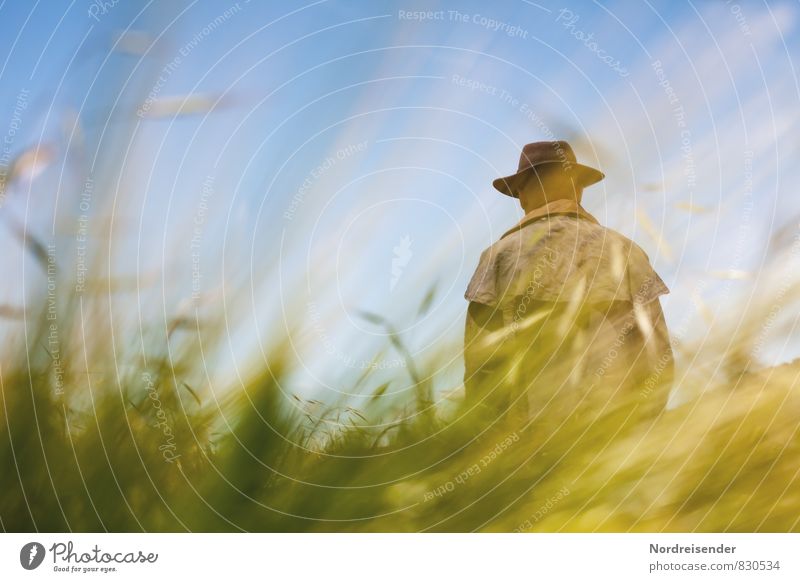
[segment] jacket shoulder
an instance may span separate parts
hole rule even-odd
[[[521,296],[549,302],[571,301],[582,294],[582,301],[599,302],[622,300],[637,303],[647,303],[670,291],[653,269],[645,252],[635,243],[620,233],[589,221],[568,216],[558,216],[533,222],[507,235],[482,253],[479,263],[465,294],[467,300],[494,306],[499,305],[504,299]]]

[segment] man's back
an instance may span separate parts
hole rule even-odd
[[[557,398],[566,405],[587,391],[596,396],[603,390],[611,397],[635,386],[642,391],[641,401],[653,409],[662,409],[667,397],[665,389],[647,392],[647,384],[662,386],[672,380],[672,352],[658,297],[669,290],[653,270],[645,253],[631,240],[601,225],[580,207],[563,205],[530,214],[482,254],[479,264],[464,296],[470,301],[465,332],[465,384],[468,402],[490,404],[499,409],[526,408],[524,414],[536,414],[540,398]]]

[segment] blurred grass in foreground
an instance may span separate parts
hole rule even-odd
[[[148,338],[150,355],[137,366],[120,367],[126,350],[113,342],[86,342],[78,322],[59,318],[60,357],[47,350],[50,322],[44,309],[27,320],[29,334],[20,354],[4,354],[0,368],[2,399],[0,459],[0,518],[5,531],[779,531],[800,530],[799,364],[752,373],[742,359],[755,329],[738,334],[734,350],[726,337],[718,367],[727,379],[719,387],[698,380],[694,398],[652,420],[635,414],[637,394],[618,395],[604,402],[588,402],[581,408],[522,425],[474,411],[436,409],[425,367],[436,368],[436,361],[397,372],[410,375],[415,400],[395,422],[384,420],[398,398],[384,396],[385,384],[371,388],[374,395],[362,409],[313,403],[313,414],[304,413],[304,403],[289,394],[283,380],[293,363],[277,348],[268,366],[254,373],[223,402],[205,402],[187,379],[203,375],[202,353],[171,338],[180,321],[166,329],[166,348],[157,351],[158,339]],[[202,331],[205,350],[222,338],[224,327],[209,325]],[[84,371],[90,367],[110,372],[97,380]],[[93,329],[97,337],[114,337],[110,329]],[[70,296],[62,313],[75,309],[77,299]]]

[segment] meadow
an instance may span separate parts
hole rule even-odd
[[[200,326],[190,318],[143,329],[139,347],[116,335],[102,299],[79,296],[70,290],[49,303],[44,293],[38,310],[4,313],[27,330],[18,342],[10,342],[0,361],[0,483],[0,523],[4,531],[362,531],[622,532],[635,531],[800,531],[799,364],[758,369],[749,358],[765,312],[753,309],[751,320],[704,342],[697,355],[713,373],[677,374],[687,399],[656,417],[635,413],[641,392],[631,391],[568,410],[554,408],[523,423],[463,406],[458,397],[444,402],[434,394],[430,379],[438,361],[415,362],[391,372],[411,390],[399,398],[366,372],[358,382],[370,398],[363,404],[309,402],[292,394],[286,379],[293,365],[291,351],[278,345],[261,368],[254,369],[220,401],[197,387],[205,375],[203,353],[225,337],[222,323]],[[60,289],[74,289],[74,282],[53,266],[45,246],[29,234],[20,236],[31,257]],[[88,333],[74,313],[99,313]],[[684,361],[693,360],[692,344],[677,342]],[[389,336],[397,352],[407,358],[401,337]],[[792,288],[782,290],[781,305],[791,297]]]

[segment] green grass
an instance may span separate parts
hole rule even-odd
[[[690,373],[678,374],[685,403],[654,417],[655,394],[632,385],[620,390],[553,391],[554,385],[531,372],[561,336],[544,324],[534,349],[505,342],[513,373],[486,392],[516,394],[526,385],[535,397],[532,417],[523,419],[482,405],[473,408],[436,397],[432,378],[454,356],[446,350],[415,362],[397,331],[379,315],[363,314],[366,319],[385,328],[388,343],[376,352],[394,351],[407,365],[382,374],[365,373],[352,389],[368,398],[330,403],[305,401],[293,394],[289,378],[294,366],[286,338],[274,338],[266,364],[249,369],[241,382],[231,380],[222,401],[207,390],[208,356],[226,340],[227,322],[221,313],[200,322],[183,315],[165,323],[151,313],[134,337],[112,321],[112,281],[79,295],[41,242],[19,229],[19,239],[39,265],[55,295],[32,296],[25,311],[6,306],[0,312],[20,334],[9,336],[0,354],[0,528],[8,531],[800,531],[799,363],[753,372],[752,354],[763,337],[766,313],[790,306],[797,290],[787,285],[731,321],[735,329],[720,328],[697,346],[676,342]],[[559,373],[576,369],[573,358],[563,357],[550,367]],[[576,353],[607,348],[581,336]],[[433,288],[422,300],[419,315],[431,307]],[[392,395],[388,384],[409,388]],[[794,329],[776,328],[787,337]]]
[[[63,391],[57,390],[52,354],[45,350],[49,323],[44,311],[20,352],[4,356],[1,370],[0,518],[5,531],[797,531],[800,512],[798,421],[800,417],[799,366],[784,366],[753,374],[726,360],[728,380],[655,419],[637,412],[637,392],[566,411],[555,409],[525,425],[478,411],[436,409],[428,379],[437,362],[416,365],[413,404],[380,394],[386,386],[369,387],[376,394],[360,411],[346,405],[316,406],[314,415],[304,413],[306,403],[288,394],[285,379],[293,363],[277,348],[268,366],[252,375],[223,402],[202,399],[184,378],[195,377],[202,366],[196,351],[174,347],[155,352],[139,365],[120,369],[114,364],[125,357],[108,342],[92,342],[91,368],[110,372],[93,382],[75,362],[84,347],[62,342]],[[78,326],[60,319],[61,338],[80,338]],[[411,414],[389,423],[388,410],[403,403]]]

